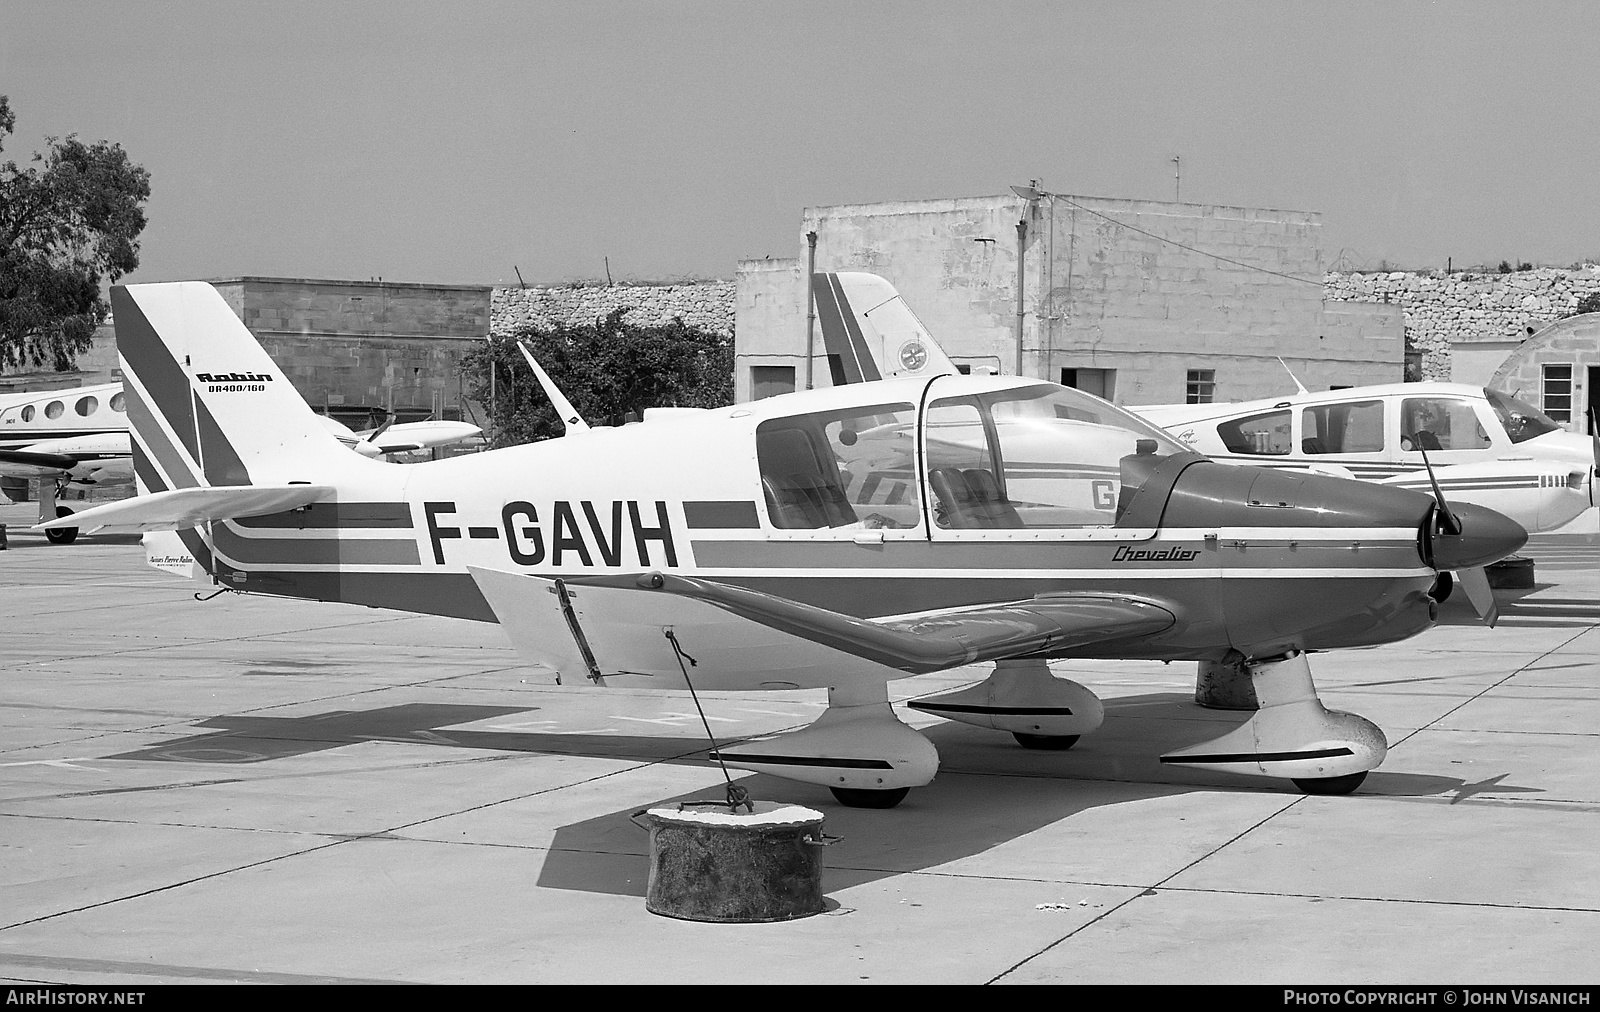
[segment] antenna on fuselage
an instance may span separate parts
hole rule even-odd
[[[554,406],[563,423],[566,432],[579,431],[588,431],[590,427],[581,417],[574,407],[539,364],[525,344],[519,341],[518,346],[523,356],[531,368],[547,396]]]
[[[1275,356],[1281,365],[1289,375],[1291,379],[1295,384],[1299,394],[1306,394],[1310,392],[1298,379],[1281,357]]]

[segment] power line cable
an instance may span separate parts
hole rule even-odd
[[[1153,232],[1126,223],[1083,205],[1063,195],[1045,192],[1044,195],[1054,200],[1061,200],[1074,207],[1094,215],[1114,224],[1180,248],[1248,269],[1308,284],[1313,284],[1323,288],[1324,284],[1322,280],[1314,281],[1235,260],[1181,243]]]

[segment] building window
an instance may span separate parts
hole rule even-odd
[[[773,396],[794,392],[795,388],[795,368],[791,366],[753,366],[751,370],[752,388],[752,399],[757,400]]]
[[[1542,412],[1551,419],[1564,425],[1571,421],[1572,407],[1572,385],[1573,367],[1569,364],[1547,364],[1542,367]]]
[[[1085,368],[1061,368],[1060,373],[1062,386],[1078,389],[1109,401],[1114,398],[1116,370],[1110,369]]]
[[[1187,380],[1186,403],[1194,404],[1203,403],[1210,403],[1214,402],[1215,370],[1196,370],[1192,369],[1187,371]]]

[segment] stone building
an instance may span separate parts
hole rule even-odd
[[[455,420],[473,412],[464,402],[459,360],[469,344],[487,339],[490,327],[491,286],[451,285],[256,277],[210,280],[314,410],[331,415],[358,429],[373,426],[392,415],[399,422],[436,418]],[[93,346],[78,358],[75,372],[20,375],[18,389],[46,389],[102,383],[120,378],[112,319],[96,331]]]
[[[483,341],[489,333],[491,286],[245,277],[211,281],[311,406],[360,429],[390,416],[401,422],[430,418],[459,419],[463,410],[462,378],[457,364],[471,343]]]
[[[1320,215],[1309,212],[1043,194],[1033,199],[1009,195],[810,208],[804,211],[801,234],[815,232],[817,271],[865,270],[890,279],[956,364],[972,370],[1036,376],[1080,387],[1126,404],[1181,402],[1191,398],[1239,401],[1294,389],[1284,364],[1311,388],[1398,381],[1405,361],[1400,308],[1375,302],[1324,302]],[[742,261],[737,270],[735,395],[742,400],[806,384],[806,245],[799,259]],[[830,382],[819,333],[811,350],[814,385]]]
[[[1600,294],[1600,265],[1584,264],[1566,268],[1543,267],[1506,273],[1465,270],[1448,272],[1402,271],[1327,274],[1326,285],[1329,299],[1380,302],[1400,307],[1404,314],[1408,346],[1420,354],[1422,378],[1486,385],[1508,356],[1546,324],[1574,313],[1582,300]]]
[[[1489,380],[1487,385],[1506,391],[1535,406],[1573,432],[1586,433],[1593,431],[1589,422],[1590,411],[1600,412],[1600,397],[1595,393],[1600,387],[1600,313],[1588,313],[1562,319],[1543,327],[1514,350]]]

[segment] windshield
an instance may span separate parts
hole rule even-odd
[[[1009,528],[1110,526],[1114,523],[1128,458],[1155,460],[1157,455],[1187,452],[1165,432],[1119,408],[1074,389],[1042,384],[999,391],[985,391],[933,399],[926,412],[926,460],[936,525],[943,528]]]
[[[1516,398],[1497,390],[1485,388],[1484,392],[1511,441],[1517,443],[1554,431],[1560,430],[1561,426],[1538,409]]]

